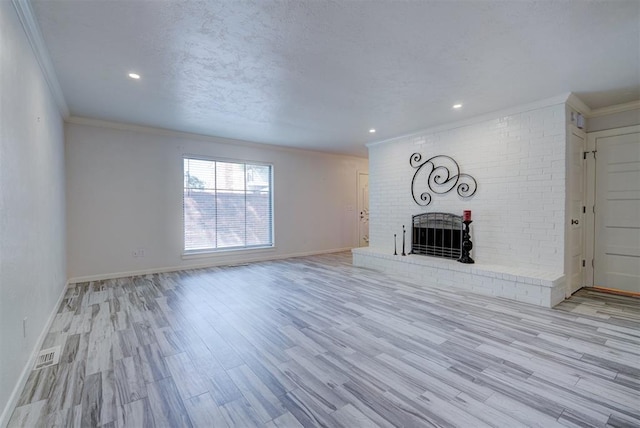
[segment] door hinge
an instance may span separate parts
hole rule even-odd
[[[586,213],[586,206],[583,206],[583,214]]]
[[[586,262],[583,258],[582,263],[582,267],[585,267],[586,266]]]

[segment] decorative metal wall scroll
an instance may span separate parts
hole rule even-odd
[[[413,153],[410,158],[410,165],[417,170],[412,178],[411,191],[414,200],[418,205],[425,206],[430,205],[432,198],[431,193],[438,194],[444,194],[450,192],[455,188],[459,196],[466,198],[470,197],[475,194],[477,187],[477,181],[469,174],[460,173],[460,168],[456,161],[452,158],[445,155],[437,155],[423,162],[421,153]]]

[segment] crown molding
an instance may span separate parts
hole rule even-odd
[[[48,50],[45,44],[38,24],[34,16],[29,0],[11,0],[15,9],[33,52],[41,69],[50,91],[58,107],[60,112],[65,119],[69,117],[70,113],[62,91],[56,74],[53,67]]]
[[[505,116],[513,115],[561,104],[567,104],[571,98],[573,94],[566,93],[561,95],[541,100],[531,103],[521,105],[480,115],[464,120],[438,125],[407,134],[383,140],[370,142],[365,145],[368,148],[408,138],[416,137],[430,133],[443,132],[472,125]],[[574,96],[575,99],[580,100]]]
[[[567,104],[578,112],[582,114],[586,117],[591,117],[592,109],[588,106],[579,98],[574,94],[570,93],[567,98]]]
[[[65,123],[70,124],[126,131],[184,139],[230,145],[247,147],[262,150],[278,151],[294,153],[303,153],[329,157],[336,157],[360,159],[366,159],[366,157],[356,155],[337,152],[328,152],[289,146],[285,146],[221,137],[212,135],[198,134],[144,125],[104,120],[78,116],[71,116],[65,119]]]
[[[604,116],[623,112],[633,110],[640,110],[640,100],[630,102],[601,108],[591,110],[588,118]]]

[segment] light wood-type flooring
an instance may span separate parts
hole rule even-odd
[[[349,252],[327,255],[76,284],[68,290],[43,347],[62,345],[60,364],[32,372],[11,419],[9,426],[144,427],[287,427],[310,426],[339,427],[407,427],[440,426],[475,427],[640,426],[640,299],[582,290],[553,310],[452,290],[441,290],[375,271],[353,267]]]

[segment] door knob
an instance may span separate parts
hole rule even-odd
[[[579,224],[579,220],[577,219],[571,219],[571,224],[574,225],[574,224],[577,225]]]

